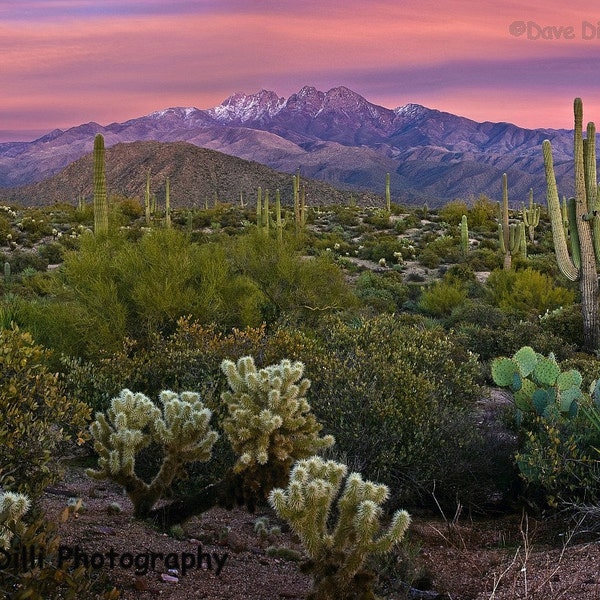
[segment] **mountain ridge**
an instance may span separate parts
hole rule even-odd
[[[372,103],[347,87],[339,86],[323,92],[306,85],[286,99],[264,89],[254,94],[234,93],[215,108],[203,110],[193,107],[172,107],[144,116],[105,126],[92,122],[62,130],[55,130],[31,142],[9,142],[0,144],[0,187],[13,188],[36,183],[56,174],[73,162],[91,151],[95,134],[103,133],[107,149],[116,144],[142,141],[185,142],[247,160],[252,160],[288,174],[300,169],[303,176],[320,180],[343,189],[383,194],[386,171],[391,174],[391,189],[395,201],[408,204],[427,202],[434,206],[456,198],[466,199],[483,193],[493,198],[501,196],[501,173],[508,172],[509,195],[514,202],[523,202],[532,187],[537,198],[546,193],[541,145],[544,138],[552,141],[560,193],[572,194],[572,131],[556,129],[526,129],[510,123],[479,122],[413,103],[390,109]]]

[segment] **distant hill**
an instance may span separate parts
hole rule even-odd
[[[103,126],[91,122],[66,130],[56,130],[35,141],[0,144],[0,187],[6,188],[37,183],[57,173],[91,151],[95,134],[103,133],[107,148],[121,143],[145,141],[184,142],[262,164],[282,172],[293,173],[299,168],[303,177],[320,180],[338,188],[384,194],[385,173],[390,172],[393,201],[406,204],[427,202],[434,207],[456,198],[466,199],[484,193],[495,199],[501,198],[501,175],[508,172],[510,201],[516,204],[525,201],[531,187],[538,203],[546,196],[541,144],[544,139],[551,139],[560,194],[572,195],[572,133],[566,130],[524,129],[508,123],[476,122],[459,116],[413,104],[390,109],[373,104],[348,88],[337,87],[325,92],[307,86],[286,99],[266,90],[253,94],[234,94],[217,107],[207,110],[192,108],[170,108],[124,122]]]
[[[106,172],[108,193],[128,197],[138,197],[143,203],[148,169],[151,174],[151,191],[164,207],[166,180],[169,176],[171,206],[175,208],[196,206],[201,208],[207,202],[212,207],[216,195],[220,202],[239,203],[241,197],[251,205],[256,203],[257,190],[259,186],[265,191],[270,189],[271,201],[275,200],[275,189],[280,189],[282,203],[290,205],[293,201],[292,175],[276,171],[257,162],[247,161],[215,151],[201,148],[186,142],[133,142],[118,144],[106,150]],[[93,193],[92,177],[93,169],[93,157],[91,153],[72,163],[58,174],[40,182],[21,187],[2,190],[0,198],[30,206],[40,206],[61,202],[76,203],[79,197],[91,200]],[[306,189],[307,202],[312,205],[348,202],[350,193],[344,193],[323,182],[302,178],[302,184]],[[365,192],[360,199],[362,204],[381,204],[381,198]]]

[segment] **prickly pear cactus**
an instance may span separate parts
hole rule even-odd
[[[512,392],[515,405],[524,412],[534,411],[539,415],[544,416],[550,406],[556,405],[562,413],[573,415],[577,413],[578,401],[584,396],[581,390],[582,378],[579,372],[575,370],[570,370],[562,372],[553,354],[546,357],[534,351],[531,347],[525,346],[520,349],[510,358],[502,357],[494,360],[491,367],[492,377],[497,386],[508,388]]]

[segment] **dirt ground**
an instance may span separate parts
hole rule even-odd
[[[256,600],[304,599],[311,588],[311,578],[300,573],[298,562],[268,555],[266,547],[288,548],[300,553],[302,549],[296,538],[267,507],[252,514],[240,509],[230,510],[214,509],[186,523],[177,539],[132,518],[132,506],[119,487],[111,483],[91,481],[80,467],[70,467],[61,483],[50,488],[44,499],[46,514],[54,521],[72,498],[82,499],[83,507],[60,528],[64,552],[78,553],[81,561],[87,556],[96,569],[104,572],[127,600],[204,598],[214,600]],[[535,519],[518,514],[493,519],[473,520],[465,516],[451,519],[415,516],[402,546],[379,564],[379,596],[388,600],[410,598],[443,598],[454,600],[578,599],[583,600],[600,599],[600,542],[573,521]],[[282,525],[282,533],[262,539],[254,528],[258,517],[267,517],[269,526]],[[420,596],[416,588],[430,590]],[[412,591],[403,582],[411,583]]]

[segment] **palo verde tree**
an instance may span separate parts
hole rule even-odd
[[[565,233],[553,164],[551,143],[548,139],[543,141],[543,152],[547,185],[547,199],[552,228],[555,252],[559,269],[567,279],[579,282],[583,323],[584,350],[591,352],[600,348],[599,291],[597,262],[600,257],[600,215],[598,215],[598,186],[596,172],[595,126],[593,122],[588,123],[585,140],[582,133],[583,113],[582,100],[577,97],[574,101],[574,157],[575,197],[570,199],[567,204],[568,212],[571,255]]]

